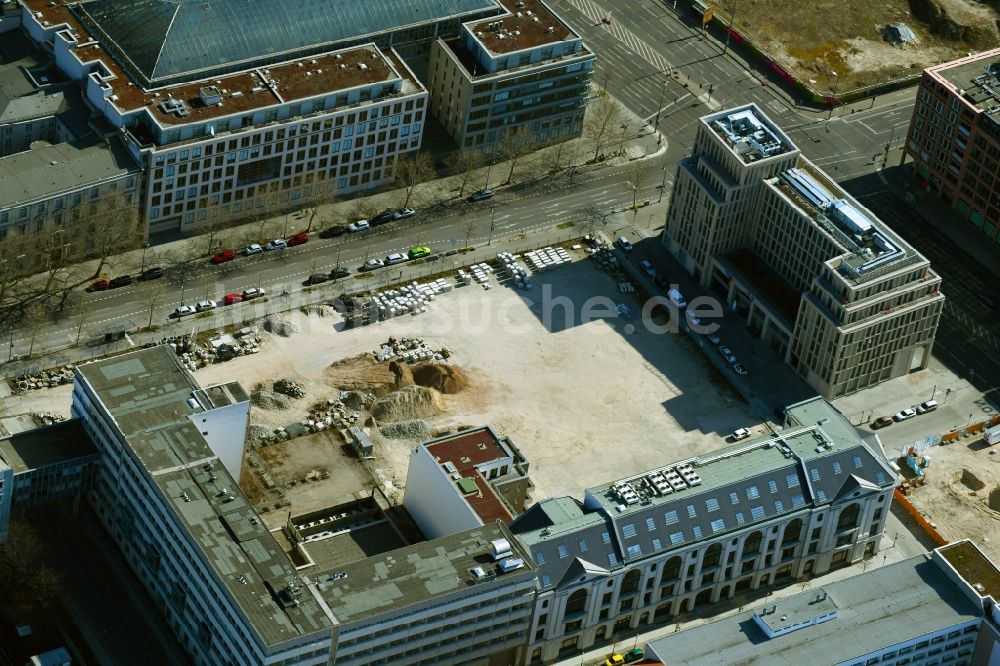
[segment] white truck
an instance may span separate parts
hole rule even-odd
[[[998,425],[993,427],[986,430],[983,436],[983,438],[986,443],[991,445],[1000,442],[1000,425]]]

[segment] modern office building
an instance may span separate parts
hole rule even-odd
[[[753,104],[701,117],[691,155],[680,161],[662,242],[700,283],[724,299],[727,307],[745,317],[746,325],[776,350],[819,394],[832,399],[928,366],[943,302],[940,279],[927,260],[803,156],[794,143]]]
[[[989,240],[1000,245],[1000,97],[1000,47],[924,69],[906,141],[906,152],[913,160],[913,168],[923,187],[936,194],[965,220],[981,230]]]
[[[876,439],[857,430],[827,402],[820,397],[788,407],[787,425],[782,431],[586,490],[583,502],[566,497],[543,499],[516,519],[511,527],[538,566],[540,589],[529,640],[529,663],[549,662],[650,623],[666,621],[723,599],[732,599],[761,587],[823,573],[874,555],[879,548],[896,478]]]
[[[530,144],[549,143],[571,139],[581,134],[587,94],[596,56],[586,48],[582,39],[565,24],[540,0],[505,0],[506,5],[513,5],[509,14],[463,24],[456,37],[435,40],[431,50],[427,82],[433,113],[460,147],[480,149],[488,155],[511,134],[524,127],[522,135],[511,140]]]
[[[411,453],[405,487],[414,491],[404,494],[403,505],[426,537],[434,539],[465,529],[489,525],[497,521],[509,524],[523,511],[532,485],[528,476],[529,464],[510,439],[497,435],[489,425],[437,438],[419,445]]]
[[[498,76],[474,79],[476,87],[498,88],[490,99],[509,94],[524,111],[495,107],[466,111],[487,123],[530,129],[530,138],[546,141],[578,133],[593,56],[539,0],[529,0],[533,8],[521,13],[492,0],[416,0],[404,3],[378,0],[373,5],[343,8],[313,6],[303,0],[283,4],[254,0],[218,0],[200,4],[114,0],[66,4],[37,0],[22,0],[22,28],[43,52],[52,54],[59,77],[78,84],[102,138],[120,140],[143,172],[140,213],[150,233],[188,231],[238,218],[265,218],[339,195],[372,190],[393,181],[397,159],[420,148],[429,96],[420,79],[443,39],[453,39],[497,17],[522,26],[515,51],[500,58],[501,47],[479,55]],[[463,128],[469,119],[454,117]],[[0,210],[7,202],[0,193]]]

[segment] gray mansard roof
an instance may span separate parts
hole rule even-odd
[[[729,533],[793,515],[804,510],[891,488],[897,479],[875,443],[870,445],[828,402],[818,398],[790,408],[792,426],[772,436],[752,440],[711,453],[586,490],[583,506],[565,497],[541,502],[515,521],[511,528],[531,549],[543,575],[543,587],[558,586],[563,579],[574,580],[567,572],[576,558],[602,569],[612,570],[650,556],[681,549],[694,543],[716,540]],[[657,490],[652,478],[658,473],[665,477],[680,467],[676,485],[665,492]],[[679,481],[686,473],[688,482]]]

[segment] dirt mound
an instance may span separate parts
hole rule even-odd
[[[427,421],[420,419],[394,422],[380,428],[380,434],[386,438],[395,439],[426,439],[430,437],[433,431],[432,427]]]
[[[279,320],[268,318],[263,322],[263,328],[268,332],[284,337],[289,337],[293,334],[298,332],[298,327],[292,323],[286,320]]]
[[[360,411],[369,407],[375,400],[375,396],[371,393],[363,391],[349,391],[346,396],[342,400],[347,407],[356,411]]]
[[[409,386],[394,392],[376,402],[371,411],[372,416],[379,422],[385,423],[433,417],[443,412],[444,406],[440,393],[434,389],[420,386]]]
[[[263,409],[270,410],[283,410],[289,408],[292,400],[287,396],[275,392],[267,387],[262,383],[258,383],[253,387],[250,397],[250,401],[253,406]]]
[[[368,353],[358,356],[342,359],[330,365],[325,374],[327,382],[332,386],[342,390],[351,390],[370,391],[378,395],[384,395],[393,388],[395,379],[387,364],[376,362]]]
[[[415,367],[412,372],[413,382],[419,386],[433,388],[444,394],[453,394],[464,390],[468,385],[468,381],[463,371],[456,366],[434,363],[425,363]]]
[[[399,388],[414,385],[414,376],[409,366],[404,363],[400,363],[396,361],[390,361],[388,368],[395,378],[395,386]]]

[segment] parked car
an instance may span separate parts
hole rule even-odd
[[[368,220],[359,220],[354,222],[349,225],[347,230],[352,233],[356,232],[367,231],[370,227]]]
[[[334,225],[323,230],[319,233],[319,237],[325,239],[336,237],[345,234],[349,229],[343,225]]]
[[[159,267],[153,267],[143,271],[140,275],[139,278],[140,281],[147,281],[162,278],[164,274],[163,268]]]
[[[180,318],[189,315],[193,314],[196,312],[195,308],[189,305],[181,305],[175,309],[172,316],[176,318]]]
[[[668,298],[675,304],[678,309],[683,309],[687,307],[687,303],[683,296],[679,290],[675,288],[671,288],[667,293]]]
[[[726,346],[719,346],[717,349],[719,353],[727,362],[731,364],[736,363],[736,358],[734,354],[731,349]]]
[[[231,249],[225,249],[214,255],[211,262],[215,264],[219,264],[227,262],[233,260],[235,257],[235,252]]]
[[[917,413],[915,409],[911,408],[906,408],[895,414],[893,417],[894,421],[900,422],[916,416]]]
[[[108,285],[109,288],[112,289],[130,285],[133,283],[133,279],[131,275],[123,275],[111,279]]]
[[[428,256],[432,253],[429,247],[423,246],[415,246],[410,249],[408,253],[411,259],[415,259],[424,257]]]
[[[308,233],[297,233],[287,239],[287,246],[296,246],[304,244],[308,242],[309,238]]]
[[[603,662],[603,666],[621,666],[626,663],[623,656],[619,654],[613,654]]]
[[[399,253],[390,253],[386,258],[384,262],[384,266],[389,266],[399,264],[404,262],[408,260],[407,254]]]
[[[750,430],[746,428],[739,428],[731,434],[733,441],[739,441],[743,439],[749,438],[752,434]]]
[[[481,201],[492,198],[494,195],[494,191],[489,188],[483,188],[471,194],[468,199],[469,201],[476,202]]]
[[[706,336],[706,338],[710,344],[714,346],[718,346],[721,342],[720,337],[716,334],[713,333]]]
[[[383,262],[378,259],[370,259],[365,262],[365,264],[361,267],[360,271],[370,271],[383,266]]]
[[[214,309],[217,307],[217,303],[213,300],[207,299],[198,302],[195,306],[195,310],[198,312],[202,312]]]
[[[86,289],[87,292],[91,292],[107,290],[109,287],[110,282],[106,279],[98,279],[90,284]]]
[[[325,273],[314,273],[309,276],[304,282],[305,285],[314,285],[324,283],[330,279],[329,275]]]
[[[616,241],[623,251],[630,252],[634,249],[632,245],[624,235],[618,237]]]
[[[407,207],[394,211],[392,214],[392,219],[397,221],[411,217],[415,215],[415,210],[411,208]]]
[[[685,310],[686,317],[691,325],[696,326],[700,326],[702,321],[689,310]]]
[[[262,245],[255,243],[249,245],[244,249],[243,254],[246,256],[250,256],[264,252],[263,251]]]
[[[873,421],[869,426],[873,429],[878,429],[886,427],[893,424],[893,417],[889,416],[881,416]]]
[[[922,403],[916,407],[916,414],[924,414],[933,411],[937,409],[939,405],[937,401],[933,400],[929,400]]]
[[[389,222],[393,220],[393,210],[386,209],[372,217],[369,221],[371,226],[378,226]]]
[[[642,260],[640,263],[641,268],[652,278],[656,276],[656,269],[652,265],[652,263],[648,260]]]
[[[749,374],[748,370],[743,366],[739,363],[734,363],[731,367],[736,374],[743,376]]]
[[[229,293],[224,297],[223,302],[225,306],[231,305],[242,302],[244,299],[241,294],[233,293]]]
[[[265,250],[270,251],[287,248],[288,244],[286,240],[282,238],[278,238],[280,239],[275,239],[267,243],[264,248]]]
[[[627,652],[623,655],[625,663],[633,663],[644,659],[644,651],[640,648],[633,648]]]
[[[350,270],[345,267],[336,267],[329,272],[329,277],[334,280],[346,277],[350,275]]]
[[[249,300],[260,297],[266,294],[264,288],[254,287],[253,288],[249,288],[243,291],[242,295],[244,300]]]

